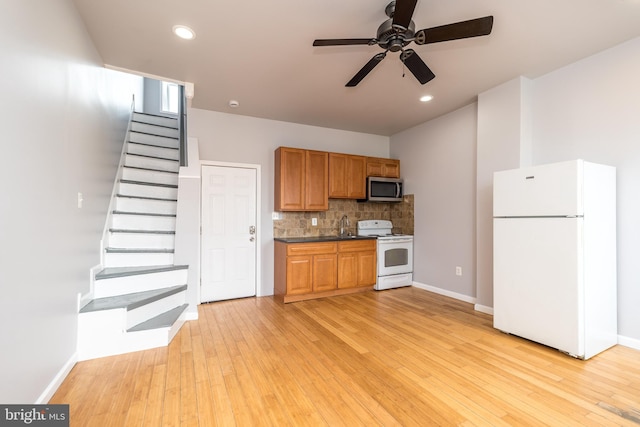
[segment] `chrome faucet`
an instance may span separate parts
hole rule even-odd
[[[350,224],[347,214],[343,215],[340,221],[340,236],[345,236],[345,227],[350,227]]]

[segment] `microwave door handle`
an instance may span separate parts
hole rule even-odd
[[[396,184],[396,198],[399,198],[401,193],[401,185],[398,181]]]

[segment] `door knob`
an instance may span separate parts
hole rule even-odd
[[[254,242],[255,241],[255,237],[253,236],[251,236],[249,240],[251,241],[249,242]]]

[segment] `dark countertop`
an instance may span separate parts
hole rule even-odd
[[[322,242],[339,241],[362,240],[374,240],[377,238],[373,236],[357,236],[347,236],[343,237],[337,236],[317,236],[301,237],[279,238],[274,238],[274,241],[277,241],[287,243],[309,243]]]

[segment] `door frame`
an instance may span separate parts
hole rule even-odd
[[[211,161],[204,161],[200,160],[200,214],[200,252],[202,255],[202,226],[204,222],[203,210],[202,207],[204,202],[202,189],[203,169],[206,166],[212,166],[247,169],[254,169],[256,172],[256,260],[256,275],[255,279],[256,293],[256,297],[262,296],[261,275],[262,271],[261,264],[261,243],[262,239],[261,206],[261,165],[257,164],[237,163],[233,162]],[[198,284],[198,304],[202,304],[201,297],[201,281],[203,264],[200,258],[200,280]]]

